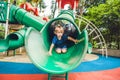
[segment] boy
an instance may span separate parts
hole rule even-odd
[[[77,43],[80,41],[78,40],[77,40],[71,37],[64,34],[64,30],[62,26],[58,25],[60,26],[55,27],[54,33],[55,35],[52,41],[52,43],[49,50],[49,55],[52,55],[52,50],[54,47],[55,45],[55,49],[57,53],[65,53],[67,51],[67,47],[65,43],[66,40],[69,40],[75,42],[73,43]]]

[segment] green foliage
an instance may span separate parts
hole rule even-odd
[[[94,6],[90,8],[89,7],[86,14],[84,14],[84,17],[88,19],[93,22],[97,27],[98,25],[98,27],[105,36],[109,36],[110,37],[106,37],[106,41],[110,43],[111,41],[112,43],[112,40],[116,41],[116,42],[120,40],[120,39],[119,35],[120,37],[120,0],[107,0],[105,4],[101,4],[97,6]],[[118,45],[119,50],[120,48],[119,49],[120,42],[117,43]],[[115,38],[114,38],[111,36],[116,36]],[[114,39],[109,39],[112,38]],[[118,37],[117,39],[116,37],[117,37]]]
[[[120,14],[120,0],[109,0],[105,3],[107,4],[100,4],[99,6],[95,6],[91,8],[89,8],[87,14],[84,16],[87,18],[91,21],[95,23],[95,24],[99,26],[100,25],[102,25],[103,27],[103,23],[105,27],[106,26],[108,27],[109,26],[105,24],[109,24],[108,23],[109,21],[113,22],[111,24],[115,23],[118,24],[119,24]]]
[[[85,7],[89,8],[88,7],[98,6],[98,5],[106,2],[106,0],[84,0],[85,2]]]
[[[75,20],[76,25],[79,26],[80,30],[83,30],[85,28],[86,24],[87,23],[82,22],[81,19],[77,18]]]
[[[3,39],[4,37],[4,27],[0,25],[0,39]]]

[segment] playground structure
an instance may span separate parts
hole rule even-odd
[[[72,10],[76,10],[74,9],[78,8],[79,0],[57,0],[59,9],[63,9],[66,4],[70,4]]]
[[[88,34],[89,40],[90,43],[88,44],[90,48],[88,48],[89,49],[91,50],[88,50],[88,53],[91,53],[92,51],[92,49],[91,48],[93,48],[95,47],[91,45],[95,43],[92,41],[96,41],[96,44],[99,48],[99,52],[104,56],[106,56],[106,59],[108,57],[107,46],[104,38],[102,34],[98,28],[91,22],[83,17],[78,15],[75,16],[78,18],[75,18],[79,20],[78,26],[80,27],[80,30],[84,30],[83,29],[87,30]],[[84,28],[81,28],[81,24],[85,24]],[[90,46],[91,46],[91,47],[90,47]]]
[[[37,8],[32,7],[32,5],[30,3],[26,2],[24,4],[23,2],[20,6],[20,8],[22,8],[29,12],[33,12],[34,14],[34,15],[38,16],[39,14],[39,12]]]
[[[73,11],[69,10],[65,10],[61,11],[59,15],[55,18],[51,20],[48,22],[46,22],[39,18],[20,8],[13,5],[11,5],[10,8],[9,22],[12,23],[19,23],[25,25],[26,27],[16,32],[9,34],[4,40],[0,40],[0,52],[6,51],[9,50],[14,50],[22,46],[25,46],[25,48],[29,56],[32,61],[38,68],[44,70],[42,71],[48,72],[49,75],[48,79],[50,80],[52,74],[66,74],[65,78],[68,79],[68,72],[75,68],[81,63],[84,56],[87,52],[89,46],[88,45],[88,34],[86,30],[80,31],[74,21],[74,15]],[[49,56],[48,54],[48,50],[50,45],[51,39],[53,36],[53,35],[52,31],[56,24],[58,24],[58,23],[62,25],[67,29],[66,24],[70,24],[73,26],[74,30],[73,32],[71,31],[73,30],[69,31],[66,30],[67,34],[74,37],[75,38],[79,39],[83,38],[85,39],[81,42],[75,45],[73,43],[69,42],[68,43],[68,52],[65,54],[57,54],[54,50],[53,52],[53,56]],[[3,16],[0,18],[0,22],[6,22],[6,18]],[[0,14],[6,16],[4,13],[4,11]],[[4,9],[5,11],[7,10],[5,9]],[[69,26],[68,28],[70,28]]]
[[[59,74],[66,73],[78,66],[81,62],[83,57],[87,50],[88,42],[87,32],[85,31],[84,31],[81,33],[78,28],[74,22],[74,16],[72,12],[73,11],[61,11],[60,15],[58,15],[58,17],[49,21],[49,22],[45,24],[45,21],[31,14],[23,9],[20,8],[13,5],[10,8],[10,17],[9,22],[12,23],[19,23],[23,24],[27,27],[16,32],[9,34],[6,38],[6,39],[0,41],[0,52],[13,49],[11,50],[17,49],[17,48],[25,45],[26,50],[29,56],[33,62],[38,68],[43,70],[49,73]],[[49,56],[48,53],[48,49],[50,45],[50,37],[52,37],[52,35],[47,35],[52,33],[49,32],[52,31],[52,26],[50,29],[50,26],[57,23],[58,22],[65,24],[71,24],[73,25],[75,29],[75,33],[74,32],[73,36],[76,35],[77,40],[78,39],[85,38],[83,39],[85,40],[80,43],[75,45],[71,44],[69,44],[68,52],[65,54],[58,55],[54,50],[53,52],[53,56]],[[76,51],[76,49],[79,51],[74,54],[72,53]],[[66,23],[62,23],[63,21]],[[4,20],[1,21],[4,22]],[[29,27],[31,28],[26,28]],[[34,49],[31,49],[32,48]]]

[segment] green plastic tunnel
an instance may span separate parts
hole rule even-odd
[[[78,66],[81,63],[84,56],[87,51],[88,43],[88,38],[87,31],[85,30],[82,32],[80,32],[78,28],[74,22],[74,17],[72,12],[64,11],[62,11],[58,17],[50,21],[44,26],[40,32],[32,28],[29,28],[26,33],[25,42],[25,47],[28,54],[33,63],[40,69],[46,72],[56,74],[60,74],[68,72],[72,70]],[[68,30],[64,31],[67,32],[65,33],[77,39],[81,39],[83,38],[85,39],[81,42],[77,44],[75,44],[71,42],[68,41],[68,51],[64,54],[58,54],[54,49],[52,52],[52,56],[50,56],[49,57],[48,52],[51,42],[52,37],[53,39],[54,34],[52,32],[54,28],[57,24],[58,24],[62,25],[65,29],[69,29]],[[70,28],[69,23],[72,27],[71,26],[71,30],[69,28]]]
[[[21,8],[17,7],[13,5],[11,5],[10,12],[10,22],[13,23],[17,23],[22,24],[28,27],[32,27],[39,31],[40,31],[46,22],[43,20],[41,19],[43,18],[38,17],[34,15],[33,15],[25,10]]]
[[[23,24],[28,27],[33,27],[37,30],[40,31],[44,25],[45,23],[46,22],[42,20],[42,19],[35,16],[31,14],[23,9],[20,8],[13,5],[11,5],[10,10],[9,14],[10,12],[9,21],[10,23],[19,24],[17,23],[22,24]],[[18,48],[24,46],[24,37],[26,36],[24,36],[26,32],[26,29],[21,29],[23,30],[20,30],[16,32],[10,34],[5,38],[7,39],[1,40],[0,41],[0,52],[2,52],[8,50],[13,50]],[[4,20],[2,21],[1,19],[0,22],[5,22]],[[3,10],[5,11],[7,10]],[[5,13],[7,12],[3,12]]]
[[[10,34],[7,36],[7,40],[9,40],[9,46],[8,50],[13,50],[23,46],[24,44],[24,38],[26,31],[26,29],[22,29],[18,31]]]
[[[1,40],[0,41],[0,52],[3,52],[9,50],[14,50],[24,45],[24,38],[26,31],[26,29],[22,29],[18,31],[10,34],[5,38],[7,39]]]
[[[53,50],[52,54],[54,55],[50,56],[48,54],[49,47],[47,45],[51,46],[50,45],[50,42],[47,36],[46,37],[47,33],[47,30],[42,32],[41,35],[39,32],[32,28],[28,28],[30,29],[27,32],[25,42],[25,47],[28,54],[33,63],[41,70],[44,70],[46,72],[56,74],[60,74],[68,72],[72,70],[78,66],[81,62],[87,50],[87,42],[88,44],[87,32],[85,31],[82,32],[80,36],[82,38],[84,38],[84,41],[83,41],[78,44],[72,46],[68,48],[68,49],[67,53],[63,54],[59,54],[57,53]]]

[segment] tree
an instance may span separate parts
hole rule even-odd
[[[77,10],[77,14],[78,14],[82,15],[85,11],[86,13],[87,8],[95,6],[99,6],[98,5],[106,2],[106,0],[79,0],[79,5]]]
[[[112,42],[114,42],[117,47],[115,48],[120,49],[120,0],[107,0],[106,3],[98,5],[99,6],[94,6],[88,9],[87,11],[88,12],[84,14],[85,17],[91,21],[97,26],[100,28],[103,33],[104,37],[105,35],[106,41],[110,44]]]
[[[84,0],[85,2],[85,6],[86,8],[90,7],[97,6],[101,4],[106,2],[106,0]]]

